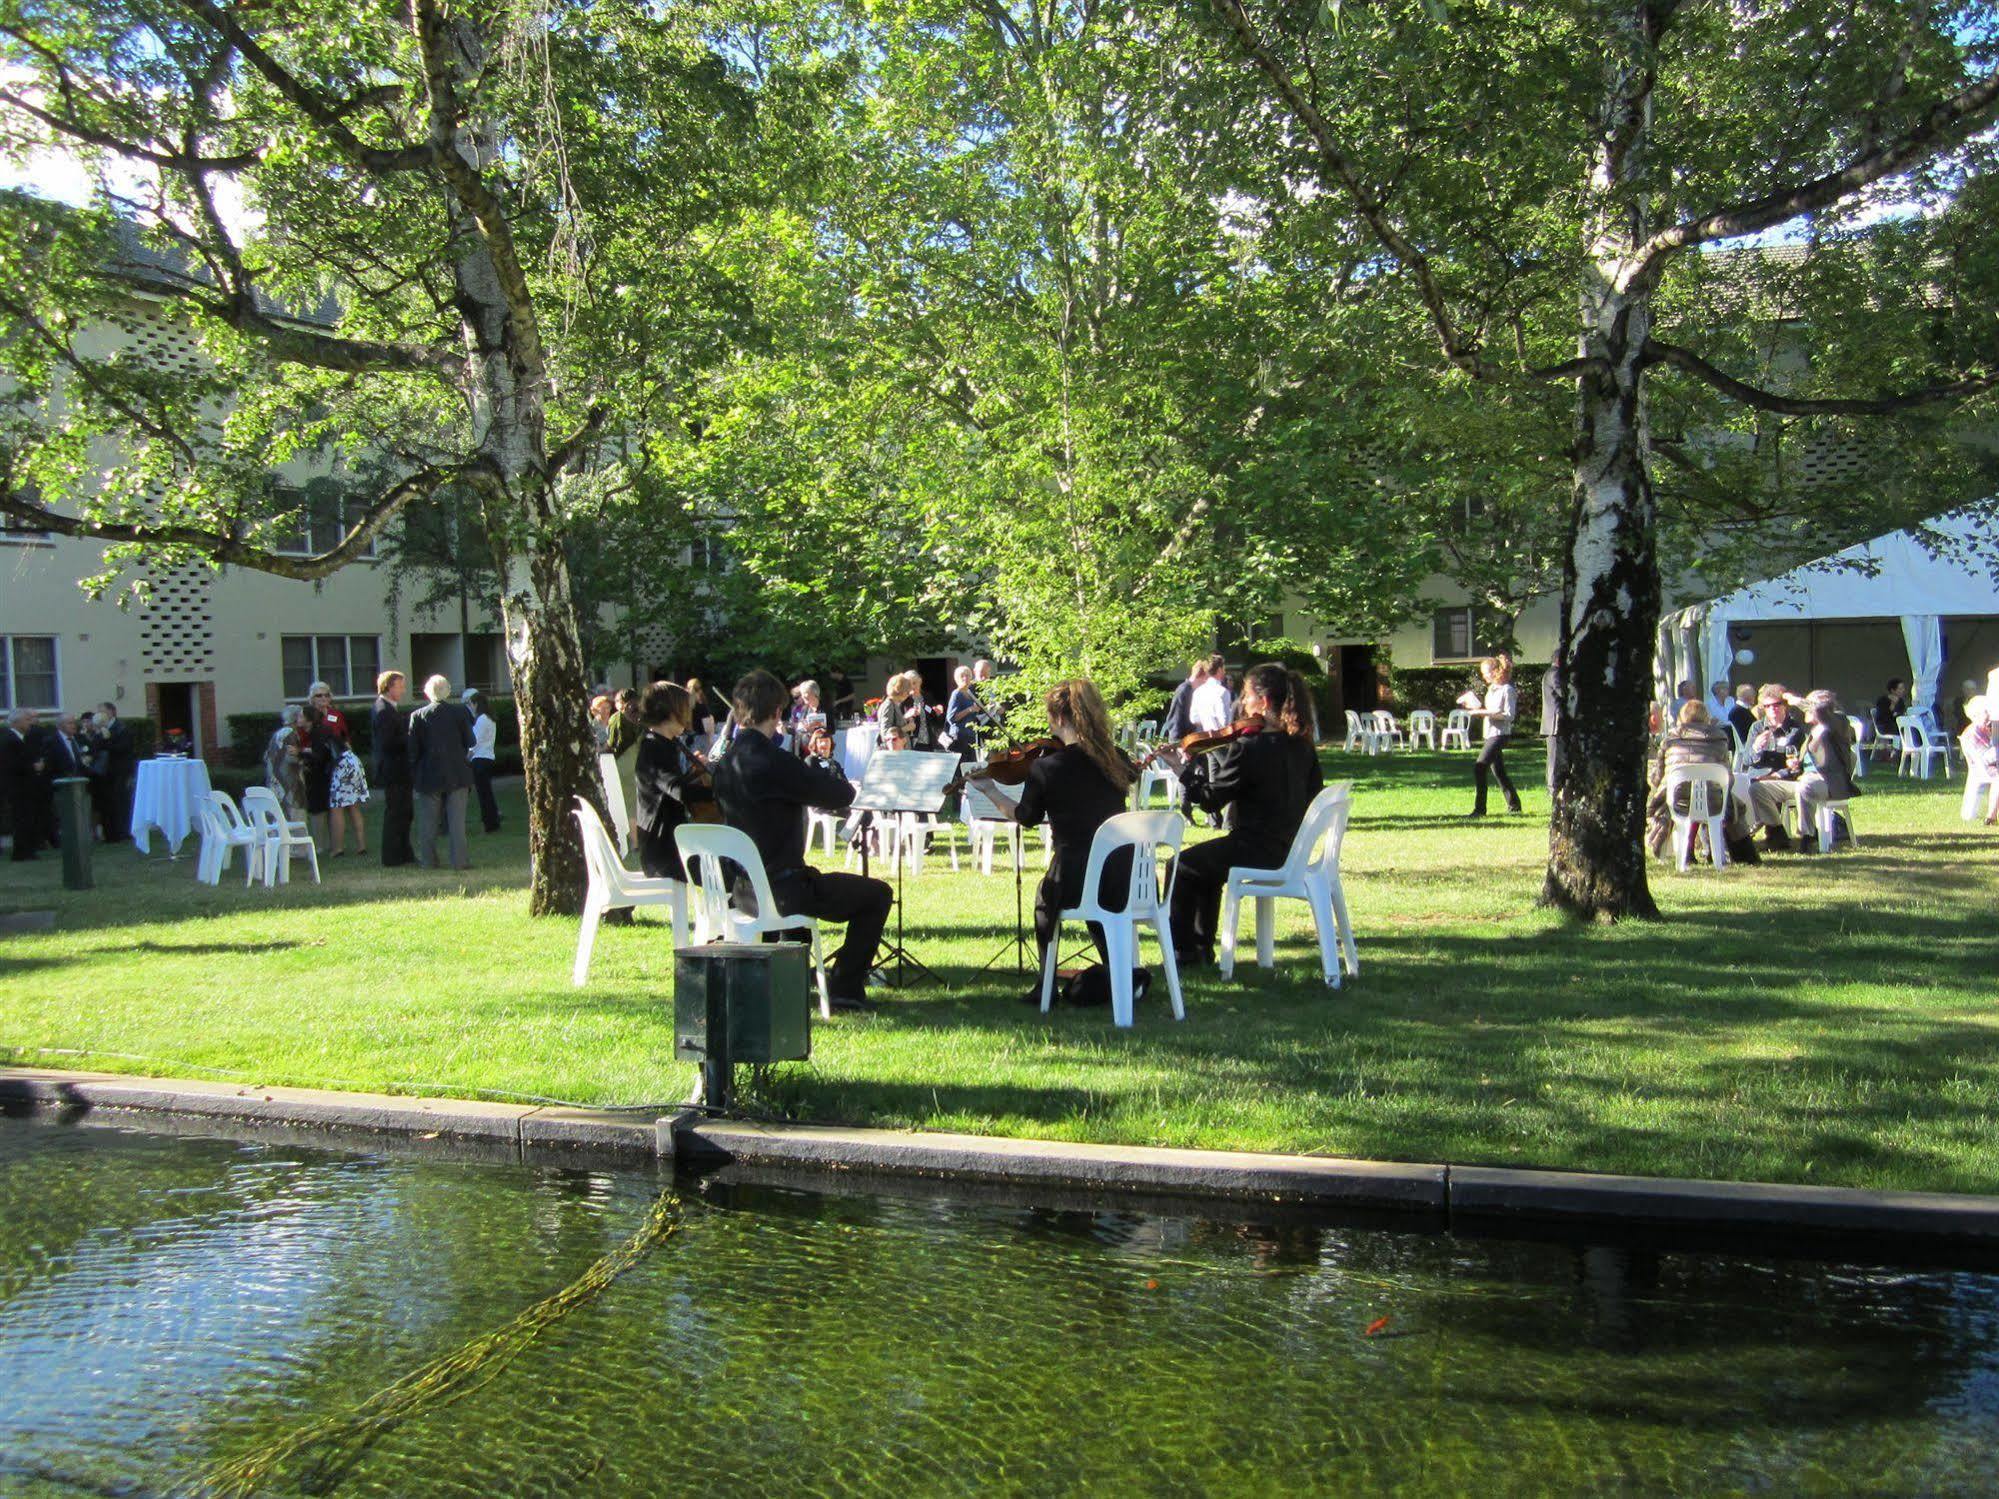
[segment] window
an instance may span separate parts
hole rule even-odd
[[[380,669],[379,636],[367,635],[288,635],[281,638],[283,685],[286,700],[304,700],[313,681],[324,680],[337,698],[371,695]]]
[[[1505,635],[1507,622],[1499,612],[1488,607],[1466,605],[1440,609],[1433,616],[1432,662],[1464,660],[1491,654]]]
[[[728,571],[731,561],[726,547],[720,536],[705,534],[695,538],[690,547],[689,556],[690,566],[693,571],[717,574]]]
[[[54,710],[60,706],[56,636],[0,636],[0,708],[9,711],[19,708]]]
[[[273,541],[273,551],[294,555],[317,555],[333,549],[366,511],[366,500],[340,491],[322,480],[305,489],[280,485],[276,491],[279,505],[290,512],[290,517]],[[376,556],[375,538],[371,537],[359,555],[366,557]]]

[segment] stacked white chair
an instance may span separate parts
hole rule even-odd
[[[1411,750],[1420,746],[1433,750],[1437,749],[1437,726],[1434,711],[1426,709],[1414,709],[1408,717],[1408,743]]]
[[[251,786],[244,791],[243,812],[258,836],[264,881],[267,888],[289,881],[292,850],[303,850],[308,858],[315,884],[321,883],[316,847],[304,822],[287,819],[275,794],[265,787]]]
[[[1932,763],[1941,758],[1946,780],[1951,772],[1950,741],[1916,716],[1904,715],[1896,719],[1901,748],[1897,775],[1906,775],[1913,761],[1921,778],[1930,779]]]
[[[1961,819],[1969,821],[1980,816],[1981,793],[1986,803],[1984,815],[1989,817],[1999,810],[1999,779],[1993,778],[1966,753],[1965,757],[1967,769],[1966,785],[1961,805]]]
[[[840,814],[817,808],[808,808],[807,813],[807,827],[806,846],[809,851],[815,837],[822,837],[825,856],[829,859],[835,855],[843,820]]]
[[[617,836],[617,850],[621,858],[629,855],[633,846],[633,825],[624,792],[623,778],[619,772],[616,758],[608,753],[600,753],[598,757],[600,783]]]
[[[785,915],[778,912],[761,856],[745,831],[721,825],[689,823],[675,830],[675,841],[684,867],[697,871],[703,930],[731,941],[754,942],[772,934],[803,933],[808,940],[819,993],[822,1016],[831,1017],[831,1003],[817,919],[804,915]],[[758,914],[752,917],[733,908],[728,868],[732,864],[741,869],[750,882]]]
[[[1347,709],[1345,713],[1347,732],[1341,748],[1345,752],[1360,751],[1369,754],[1376,753],[1372,729],[1355,710]]]
[[[1855,779],[1863,778],[1870,756],[1864,752],[1871,731],[1868,721],[1858,716],[1847,715],[1846,720],[1850,726],[1855,753],[1853,757],[1853,775]]]
[[[197,868],[198,881],[217,886],[223,873],[239,847],[244,853],[246,887],[261,871],[262,836],[244,818],[234,802],[224,792],[211,790],[208,798],[197,805],[201,824],[202,842]]]
[[[1170,810],[1123,812],[1100,825],[1092,841],[1080,905],[1060,911],[1056,939],[1062,922],[1097,922],[1104,927],[1114,1024],[1125,1029],[1133,1025],[1135,1001],[1131,974],[1139,951],[1139,925],[1149,923],[1159,945],[1174,1018],[1184,1020],[1184,1007],[1169,926],[1172,876],[1169,871],[1162,893],[1159,875],[1159,849],[1177,855],[1187,823],[1179,813]],[[1127,848],[1133,851],[1123,910],[1105,909],[1105,864],[1114,852]],[[1059,940],[1051,940],[1045,950],[1040,1007],[1045,1014],[1052,1004]]]
[[[1349,976],[1358,976],[1357,949],[1340,879],[1340,853],[1351,810],[1351,783],[1344,782],[1325,787],[1308,807],[1282,867],[1271,869],[1244,867],[1230,869],[1224,891],[1219,971],[1225,979],[1233,976],[1241,900],[1248,898],[1255,902],[1258,966],[1273,969],[1275,961],[1275,902],[1279,899],[1301,899],[1311,911],[1319,944],[1324,982],[1334,988],[1340,987],[1342,967]]]
[[[681,881],[632,873],[623,863],[595,808],[578,796],[574,814],[579,826],[588,882],[572,975],[573,986],[585,985],[601,919],[608,911],[662,905],[669,907],[674,946],[689,944],[687,886]]]
[[[1692,859],[1692,847],[1698,827],[1707,827],[1713,868],[1717,871],[1727,866],[1725,825],[1732,782],[1732,770],[1722,765],[1693,764],[1673,766],[1666,771],[1663,788],[1673,825],[1673,836],[1677,870],[1685,873]],[[1686,811],[1679,810],[1676,792],[1683,786],[1687,792]]]
[[[934,815],[905,812],[897,815],[897,860],[905,858],[909,861],[911,874],[922,874],[923,857],[933,836],[943,839],[954,873],[959,869],[958,851],[952,825]]]
[[[1184,801],[1184,786],[1178,775],[1169,767],[1162,763],[1148,766],[1142,770],[1134,786],[1131,805],[1134,810],[1149,810],[1153,789],[1163,786],[1168,810],[1180,807]]]
[[[1446,722],[1438,740],[1438,748],[1445,750],[1455,748],[1468,751],[1472,748],[1470,740],[1470,715],[1463,709],[1453,709],[1447,715]]]
[[[1393,714],[1386,710],[1375,710],[1371,716],[1374,736],[1378,750],[1385,752],[1405,747],[1405,736],[1401,727],[1397,724]]]

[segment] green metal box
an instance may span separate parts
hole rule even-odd
[[[715,943],[676,950],[675,995],[676,1057],[685,1061],[726,1065],[808,1059],[810,1044],[809,948],[802,944]]]

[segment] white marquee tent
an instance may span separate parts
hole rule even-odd
[[[1662,701],[1670,700],[1676,682],[1726,680],[1732,658],[1729,630],[1734,623],[1898,618],[1909,655],[1913,702],[1920,707],[1934,707],[1944,655],[1942,624],[1945,617],[1999,615],[1999,538],[1987,502],[1925,523],[1927,543],[1912,531],[1893,532],[1712,600],[1667,613],[1660,626],[1654,667]]]

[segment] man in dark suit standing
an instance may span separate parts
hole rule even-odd
[[[372,710],[373,784],[383,789],[385,798],[384,826],[381,841],[383,866],[391,868],[416,861],[411,842],[413,799],[409,725],[399,706],[408,692],[407,679],[400,671],[385,671],[377,679],[378,694]]]
[[[99,705],[94,724],[101,766],[90,790],[106,843],[122,841],[129,836],[131,787],[137,764],[137,752],[131,727],[120,720],[115,703],[105,702]]]
[[[440,818],[446,826],[453,869],[469,869],[466,839],[466,807],[473,780],[468,754],[476,742],[472,717],[462,705],[449,702],[451,683],[441,675],[434,675],[423,684],[427,703],[413,714],[409,726],[409,749],[412,785],[417,799],[416,860],[421,867],[434,868]]]
[[[51,846],[61,846],[61,829],[57,808],[55,783],[66,778],[88,778],[87,751],[74,715],[63,715],[43,730],[44,774],[49,812],[48,839]],[[87,823],[82,830],[85,842],[89,842],[89,829]]]
[[[34,859],[45,840],[48,807],[36,714],[31,710],[16,710],[0,730],[0,790],[4,790],[9,809],[13,841],[11,858],[19,863]]]

